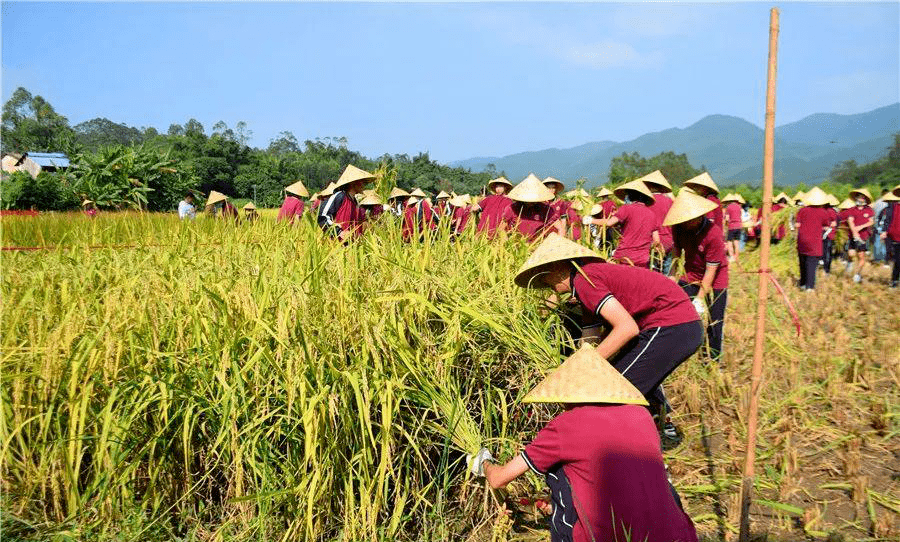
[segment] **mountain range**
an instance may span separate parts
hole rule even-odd
[[[755,184],[761,183],[764,130],[749,121],[729,115],[710,115],[686,128],[673,128],[646,134],[627,142],[605,141],[586,143],[577,147],[524,152],[501,157],[479,157],[453,162],[449,165],[482,172],[490,163],[515,182],[533,172],[541,177],[554,176],[573,186],[575,180],[584,177],[590,187],[606,182],[611,159],[624,153],[637,152],[646,158],[667,151],[686,154],[692,166],[705,168],[720,185]],[[863,113],[848,115],[818,113],[776,128],[775,155],[775,183],[781,185],[814,184],[826,179],[833,166],[847,160],[866,163],[885,155],[892,144],[894,134],[900,132],[900,102]]]

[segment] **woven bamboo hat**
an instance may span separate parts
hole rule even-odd
[[[426,198],[428,197],[426,193],[421,189],[420,188],[416,188],[408,195],[415,197],[422,198]]]
[[[340,177],[335,183],[334,189],[336,190],[343,187],[358,181],[375,181],[376,176],[352,165],[348,165]]]
[[[242,208],[246,211],[252,211],[257,209],[255,205],[251,202],[246,203]]]
[[[817,206],[826,205],[829,203],[829,199],[828,195],[818,187],[814,187],[806,193],[804,200],[804,204],[808,206]]]
[[[368,194],[363,197],[359,202],[360,205],[381,205],[382,203],[380,199],[377,194]]]
[[[323,190],[319,192],[319,197],[330,197],[334,192],[335,187],[335,183],[331,181]]]
[[[695,193],[682,189],[679,193],[666,215],[663,222],[662,226],[671,226],[685,222],[705,215],[718,207],[716,203]]]
[[[871,204],[874,200],[868,190],[864,188],[860,188],[849,191],[849,196],[855,199],[856,196],[860,195],[866,198],[867,204]]]
[[[571,205],[571,208],[579,212],[583,210],[585,206],[584,205],[583,201],[580,199],[576,199],[578,200],[573,201]]]
[[[720,203],[724,204],[732,201],[736,201],[735,196],[733,193],[728,193],[720,199]]]
[[[614,190],[615,195],[621,199],[624,199],[625,192],[630,190],[641,194],[647,198],[650,202],[654,201],[652,193],[646,185],[641,180],[637,179],[621,185]]]
[[[589,216],[595,216],[601,214],[603,210],[603,207],[599,204],[594,204],[590,209],[588,215]]]
[[[512,188],[513,184],[504,177],[502,177],[502,176],[495,179],[490,180],[488,183],[488,187],[490,188],[495,184],[502,184]]]
[[[410,195],[408,192],[398,187],[394,187],[389,194],[388,200],[392,200],[401,197],[409,197]]]
[[[782,192],[781,192],[774,198],[773,203],[777,203],[782,202],[786,204],[788,204],[791,202],[790,198],[786,193]]]
[[[285,191],[300,197],[310,197],[307,189],[302,182],[299,180],[294,183],[286,187]]]
[[[468,205],[469,200],[466,196],[468,195],[457,195],[457,196],[450,198],[448,202],[451,205],[455,207],[464,207]]]
[[[614,195],[613,192],[604,186],[599,189],[598,193],[598,197],[610,197]]]
[[[217,191],[212,190],[210,193],[207,201],[205,206],[210,206],[220,202],[227,201],[227,196]]]
[[[82,203],[81,205],[84,206],[95,203],[93,201],[89,199],[85,199]]]
[[[639,390],[606,360],[590,344],[585,344],[551,372],[522,399],[526,403],[567,403],[572,404],[589,403],[630,404],[649,405]]]
[[[541,180],[532,173],[528,175],[525,179],[518,184],[509,192],[508,197],[513,200],[521,202],[545,202],[553,200],[555,196],[541,181]]]
[[[855,206],[854,202],[850,199],[846,198],[838,205],[838,209],[842,210],[846,210],[851,208]]]
[[[883,196],[882,196],[881,200],[885,202],[893,202],[900,201],[900,195],[898,195],[893,192],[888,192]]]
[[[802,191],[798,191],[794,196],[792,200],[794,203],[803,202],[805,199],[805,193]]]
[[[834,195],[830,194],[828,194],[828,205],[832,207],[837,207],[840,203]]]
[[[563,182],[555,178],[549,176],[543,180],[544,186],[553,184],[558,185],[557,192],[562,191],[565,187]]]
[[[684,182],[683,185],[687,187],[695,187],[700,186],[712,190],[715,194],[719,194],[719,189],[711,177],[706,171],[697,176]]]
[[[557,262],[584,258],[599,261],[604,261],[601,256],[584,246],[567,239],[555,233],[550,233],[523,264],[515,276],[515,282],[519,287],[532,287],[533,278],[542,273],[547,265]],[[544,287],[539,284],[535,284],[534,287]]]
[[[448,192],[442,190],[437,194],[436,199],[450,199],[451,195],[447,193]]]
[[[654,185],[660,188],[665,192],[670,193],[673,191],[672,187],[668,181],[661,172],[660,170],[656,170],[639,179],[651,188]]]

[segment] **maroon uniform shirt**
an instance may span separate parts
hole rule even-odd
[[[710,200],[716,204],[716,208],[708,212],[705,216],[711,219],[715,224],[721,228],[724,228],[724,224],[723,211],[721,207],[721,203],[718,197],[714,194],[710,194],[706,199]]]
[[[572,408],[552,419],[523,450],[522,455],[531,469],[544,476],[555,476],[560,467],[571,487],[572,501],[563,504],[575,507],[578,518],[572,526],[574,542],[622,542],[626,540],[653,542],[697,542],[696,531],[689,517],[681,510],[670,491],[656,427],[648,410],[640,405],[585,405]],[[551,522],[563,521],[563,511],[556,506]]]
[[[557,216],[566,220],[567,226],[571,224],[572,232],[572,238],[577,241],[581,239],[581,219],[577,212],[573,207],[573,202],[568,200],[558,199],[551,203],[551,204]]]
[[[662,225],[666,215],[673,204],[673,200],[665,194],[659,193],[653,193],[655,203],[650,207],[657,219],[657,226],[660,240],[667,253],[673,246],[673,239],[671,227]]]
[[[828,207],[829,214],[831,221],[835,223],[831,228],[826,238],[833,241],[836,237],[838,226],[840,222],[840,218],[837,210],[832,207]]]
[[[603,305],[611,298],[615,298],[633,318],[641,331],[654,328],[671,326],[700,320],[688,296],[676,283],[660,273],[646,269],[610,263],[588,263],[580,267],[586,277],[576,271],[572,284],[574,297],[590,312],[598,315]]]
[[[846,211],[848,219],[852,217],[855,225],[857,228],[861,225],[873,220],[874,214],[874,210],[869,206],[867,205],[860,208],[855,206]],[[871,226],[859,231],[860,240],[865,241],[869,239],[871,232]]]
[[[808,206],[800,209],[795,217],[795,221],[798,225],[797,232],[798,252],[803,255],[817,257],[823,256],[823,236],[824,230],[833,219],[830,210],[824,207],[812,206]]]
[[[610,217],[614,215],[617,208],[617,204],[612,200],[606,200],[601,203],[602,213],[600,218],[606,218]]]
[[[738,230],[742,229],[741,212],[741,205],[736,202],[731,202],[726,206],[726,210],[728,218],[728,227],[729,231]]]
[[[436,220],[433,209],[428,201],[422,200],[413,205],[407,206],[404,211],[404,215],[401,234],[404,240],[411,240],[422,232],[433,230],[436,226],[435,222]]]
[[[785,225],[782,224],[774,233],[772,237],[775,239],[779,240],[784,238],[786,234],[786,230]],[[771,214],[774,215],[778,211],[784,208],[786,205],[779,203],[774,203],[771,208]],[[762,208],[758,208],[756,215],[756,221],[760,223],[762,216]],[[761,228],[761,224],[756,227]]]
[[[355,198],[343,190],[337,190],[326,200],[317,219],[318,224],[325,230],[337,227],[340,232],[347,230],[352,231],[354,236],[358,236],[361,232],[361,228],[365,220],[365,211],[358,204]]]
[[[471,210],[467,207],[455,207],[452,216],[452,222],[454,226],[454,231],[457,233],[461,233],[468,224],[471,217]]]
[[[534,203],[524,204],[520,202],[514,202],[509,207],[505,208],[500,220],[505,224],[507,231],[520,233],[530,241],[542,238],[554,231],[553,226],[559,217],[552,206],[546,203]]]
[[[900,202],[891,202],[892,210],[892,220],[887,229],[887,235],[889,239],[897,243],[900,243]]]
[[[650,249],[652,242],[652,233],[657,230],[657,219],[653,211],[643,203],[637,202],[624,205],[617,209],[614,216],[618,218],[621,225],[622,234],[614,254],[614,260],[640,267],[648,267],[650,258]]]
[[[504,210],[512,204],[512,200],[505,195],[500,195],[494,194],[486,197],[478,204],[481,210],[481,213],[477,228],[479,232],[486,231],[489,236],[493,236],[497,227],[501,221]]]
[[[291,195],[286,196],[277,216],[277,221],[285,221],[292,222],[301,216],[304,210],[305,205],[303,201],[296,197]]]
[[[677,227],[673,230],[675,248],[683,252],[685,274],[680,278],[689,283],[701,284],[708,264],[718,264],[712,284],[714,290],[726,289],[728,285],[728,259],[721,229],[708,218],[698,230],[688,231]]]

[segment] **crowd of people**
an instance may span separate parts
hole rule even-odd
[[[553,540],[697,540],[697,535],[666,472],[661,451],[680,445],[682,434],[672,421],[672,409],[662,388],[666,378],[699,350],[711,364],[721,361],[730,266],[738,261],[747,241],[760,238],[761,211],[754,215],[740,194],[723,195],[707,172],[685,181],[676,198],[668,181],[659,170],[610,190],[601,188],[594,201],[581,189],[566,193],[563,181],[530,175],[515,185],[502,177],[490,181],[482,198],[440,191],[433,203],[424,190],[393,188],[385,201],[367,187],[377,176],[349,164],[339,178],[311,197],[301,181],[288,186],[277,221],[293,224],[308,212],[325,233],[347,244],[385,216],[401,222],[403,240],[414,244],[444,225],[455,235],[470,227],[493,240],[517,235],[537,245],[514,278],[519,287],[551,289],[546,302],[559,310],[578,349],[540,383],[524,401],[562,403],[564,411],[545,426],[520,454],[502,465],[485,448],[467,457],[470,470],[499,488],[530,469],[546,478],[552,497],[541,509],[547,514]],[[796,230],[800,288],[812,290],[819,265],[830,273],[833,254],[844,255],[857,283],[862,280],[871,241],[883,241],[894,266],[890,284],[896,288],[900,266],[900,185],[876,203],[865,189],[852,190],[843,204],[817,187],[791,198],[782,192],[773,200],[773,213],[790,207],[790,219],[778,221],[770,236],[775,245]],[[212,192],[206,208],[223,216],[239,220],[238,212],[222,193]],[[187,196],[179,207],[180,217],[194,216],[193,202]],[[250,203],[244,208],[249,221],[257,214]]]

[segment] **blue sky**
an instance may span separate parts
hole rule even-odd
[[[448,3],[2,3],[2,94],[4,102],[19,85],[47,99],[72,125],[97,117],[166,131],[169,125],[197,118],[210,133],[213,123],[246,121],[253,133],[251,145],[263,147],[282,130],[292,131],[299,140],[346,135],[350,147],[369,156],[426,151],[440,162],[609,140],[624,141],[648,132],[689,125],[709,114],[729,114],[763,125],[770,3]],[[859,113],[900,100],[900,3],[781,3],[777,125],[820,112]]]

